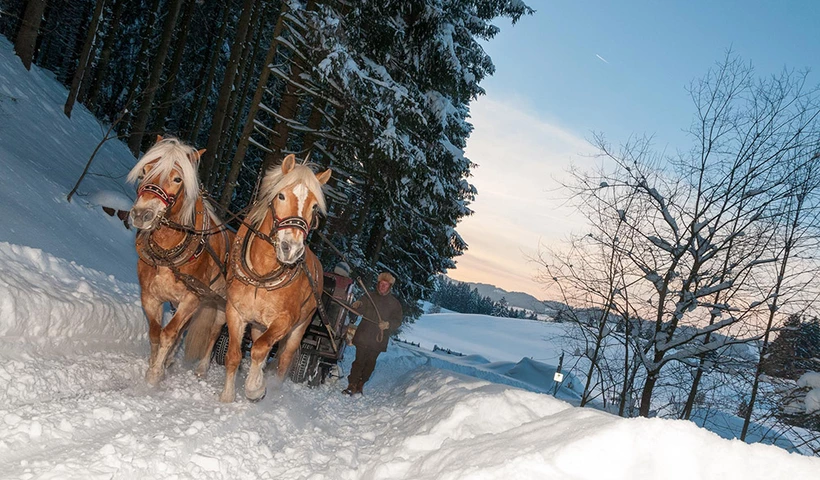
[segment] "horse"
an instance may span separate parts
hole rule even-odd
[[[229,343],[225,359],[226,379],[219,401],[227,403],[234,401],[236,373],[242,356],[241,344],[247,325],[251,325],[253,342],[250,355],[251,361],[245,384],[245,395],[248,400],[255,401],[261,400],[266,392],[263,368],[273,345],[279,341],[276,357],[275,385],[281,385],[315,311],[323,288],[322,264],[306,244],[306,239],[311,229],[316,228],[319,214],[327,211],[322,187],[332,175],[329,169],[316,175],[308,165],[296,163],[294,154],[285,157],[281,166],[274,166],[265,174],[259,190],[259,199],[253,206],[236,235],[229,260],[226,315],[229,337]]]
[[[186,337],[186,358],[199,360],[195,373],[202,378],[207,374],[213,345],[225,321],[224,311],[226,284],[225,274],[227,258],[233,235],[215,213],[209,202],[202,197],[197,171],[199,159],[204,150],[199,151],[175,138],[158,136],[155,145],[148,150],[128,174],[127,182],[137,184],[137,196],[129,215],[131,224],[138,229],[135,245],[139,257],[137,268],[142,305],[149,323],[150,356],[145,381],[155,387],[163,377],[186,326],[195,317]],[[167,301],[176,309],[171,320],[163,327],[163,306]]]

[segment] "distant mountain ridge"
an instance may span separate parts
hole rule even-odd
[[[548,314],[554,312],[556,308],[551,308],[551,304],[557,302],[544,302],[527,293],[521,292],[510,292],[493,285],[473,282],[461,282],[469,285],[471,289],[475,288],[481,296],[489,297],[492,301],[499,301],[502,297],[506,299],[508,305],[533,311],[537,313]]]

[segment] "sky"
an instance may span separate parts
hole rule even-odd
[[[453,279],[493,284],[507,290],[528,292],[540,299],[558,299],[545,285],[534,280],[539,265],[529,260],[538,256],[539,245],[557,249],[571,233],[585,233],[584,220],[566,203],[567,194],[560,186],[570,164],[586,170],[600,165],[588,140],[598,131],[617,146],[633,135],[651,135],[656,149],[670,153],[690,147],[685,131],[690,126],[694,108],[685,88],[725,57],[728,48],[754,65],[759,75],[766,76],[787,69],[811,68],[810,84],[820,83],[820,40],[817,33],[820,2],[809,0],[790,1],[736,0],[669,2],[630,0],[619,1],[599,0],[531,0],[527,3],[537,11],[513,26],[507,21],[496,21],[502,32],[483,46],[493,60],[497,71],[480,84],[487,92],[470,106],[474,130],[467,144],[466,154],[476,165],[471,180],[480,193],[471,206],[475,213],[462,221],[457,229],[470,247],[448,274]]]
[[[564,383],[556,396],[548,395],[557,355],[569,346],[558,324],[447,313],[424,316],[402,333],[403,339],[420,344],[418,348],[394,342],[381,358],[363,396],[347,397],[340,393],[344,381],[330,381],[315,389],[286,382],[277,390],[270,381],[268,394],[261,402],[218,403],[225,368],[213,364],[207,377],[199,380],[179,358],[158,388],[149,388],[143,380],[148,356],[147,326],[139,299],[132,235],[118,219],[107,216],[96,203],[122,202],[122,175],[135,162],[123,144],[110,141],[71,204],[64,199],[102,133],[92,116],[80,106],[68,121],[61,111],[67,91],[36,65],[27,73],[5,39],[0,39],[0,176],[0,470],[4,479],[274,479],[349,480],[576,479],[651,480],[813,478],[820,469],[820,458],[799,455],[774,446],[727,440],[690,422],[659,419],[623,419],[595,409],[575,407],[579,382],[573,362],[566,362]],[[464,357],[430,352],[433,344],[471,354]],[[341,376],[348,372],[355,353],[350,349],[339,366]]]

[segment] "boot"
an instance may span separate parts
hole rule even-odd
[[[351,395],[351,396],[357,393],[358,382],[351,379],[349,379],[349,381],[348,386],[341,392],[346,395]]]

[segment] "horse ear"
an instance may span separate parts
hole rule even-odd
[[[317,180],[323,185],[327,183],[327,182],[330,178],[332,173],[331,169],[327,169],[316,176]]]
[[[289,173],[294,168],[295,164],[295,154],[288,154],[284,159],[282,165],[282,170],[285,175]]]
[[[195,163],[199,161],[200,160],[202,155],[205,153],[206,149],[203,149],[199,150],[194,153],[188,155],[189,159],[191,163]]]
[[[162,135],[157,135],[156,140],[157,144],[158,143],[163,140],[163,139]]]

